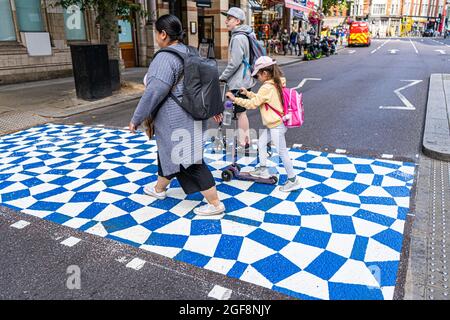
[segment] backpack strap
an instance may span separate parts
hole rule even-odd
[[[249,54],[249,59],[247,60],[245,56],[245,54],[242,61],[243,65],[244,63],[243,78],[245,78],[246,73],[249,69],[251,72],[253,71],[251,65],[251,53],[252,55],[251,41],[249,36],[248,33],[244,32],[238,32],[235,34],[240,34],[246,36],[247,40],[248,40]]]
[[[184,66],[184,61],[187,55],[175,49],[168,47],[159,50],[154,54],[153,59],[160,53],[163,52],[167,52],[176,55],[182,62]],[[182,77],[181,75],[180,77],[177,82],[177,83],[174,84],[169,92],[168,97],[165,98],[156,111],[157,112],[162,105],[167,99],[169,97],[173,99],[181,108],[182,104],[180,100],[173,94],[172,90],[179,82]]]
[[[277,110],[270,105],[271,104],[265,103],[265,107],[267,111],[269,108],[275,112],[282,120],[283,116],[283,115]]]

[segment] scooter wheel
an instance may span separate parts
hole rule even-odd
[[[277,184],[278,182],[278,178],[276,176],[272,176],[271,179],[273,182],[273,184]]]
[[[225,170],[224,172],[223,170],[221,177],[222,175],[222,180],[226,182],[231,181],[232,177],[233,177],[233,173],[229,170]]]

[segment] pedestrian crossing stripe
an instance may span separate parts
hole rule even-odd
[[[10,208],[81,231],[122,242],[146,250],[299,298],[310,299],[392,299],[397,279],[405,221],[409,211],[411,190],[415,173],[415,164],[382,159],[348,157],[344,155],[297,149],[288,150],[303,187],[297,192],[283,193],[275,186],[235,180],[225,183],[221,179],[221,170],[228,164],[224,154],[214,153],[210,145],[205,146],[205,160],[215,178],[219,195],[226,207],[225,215],[210,217],[195,216],[192,209],[205,201],[200,194],[185,195],[176,180],[172,181],[165,200],[155,199],[143,194],[143,186],[157,180],[156,143],[148,140],[143,133],[133,134],[128,131],[96,127],[48,124],[0,137],[0,203]],[[281,184],[286,181],[286,173],[275,152],[268,163],[273,171],[278,171]],[[257,163],[256,158],[240,158],[239,163],[251,170]]]

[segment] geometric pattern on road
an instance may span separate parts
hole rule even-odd
[[[92,234],[123,242],[149,251],[302,299],[393,299],[402,246],[405,221],[409,210],[411,189],[415,171],[415,164],[395,161],[350,157],[342,155],[303,150],[289,150],[302,185],[300,191],[284,194],[275,186],[235,180],[226,183],[221,180],[221,171],[227,164],[224,154],[217,154],[205,147],[205,159],[216,180],[219,194],[226,207],[225,215],[210,217],[196,216],[191,210],[204,201],[202,194],[185,195],[176,180],[172,181],[166,200],[158,200],[143,194],[143,186],[157,180],[156,145],[142,133],[132,134],[128,131],[94,127],[48,124],[0,137],[0,190],[1,204],[34,216]],[[274,154],[269,163],[279,174],[280,184],[286,180],[286,173]],[[239,159],[240,164],[249,169],[257,164],[254,156]]]

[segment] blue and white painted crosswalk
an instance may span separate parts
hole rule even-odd
[[[185,195],[176,180],[172,181],[167,199],[158,200],[143,194],[143,186],[157,180],[156,145],[142,134],[135,135],[125,130],[77,126],[47,124],[0,138],[0,194],[1,204],[28,214],[96,235],[113,239],[181,261],[262,286],[299,298],[316,299],[392,299],[397,278],[405,221],[409,210],[411,189],[415,171],[415,164],[388,160],[358,158],[303,150],[289,150],[303,188],[297,192],[287,193],[279,191],[277,187],[235,180],[225,183],[220,178],[222,169],[228,165],[223,154],[216,154],[206,146],[205,160],[216,178],[219,195],[227,209],[224,215],[213,217],[197,217],[191,210],[203,201],[201,194]],[[249,167],[255,166],[256,158],[241,158],[240,163]],[[280,183],[286,179],[285,170],[279,165]],[[271,158],[273,166],[278,166],[276,155]]]

